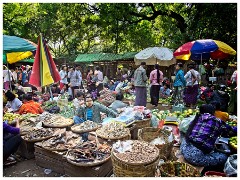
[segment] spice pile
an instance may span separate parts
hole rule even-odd
[[[98,136],[105,139],[115,139],[125,137],[126,135],[130,135],[130,131],[129,129],[124,127],[121,123],[115,122],[111,122],[103,126],[96,131],[97,136]]]
[[[99,127],[98,124],[92,121],[87,120],[87,121],[84,122],[80,124],[73,125],[71,128],[72,131],[76,133],[80,133],[87,132],[95,130]]]
[[[129,140],[125,141],[119,141],[114,144],[113,145],[113,152],[116,157],[122,161],[132,164],[137,164],[150,163],[157,159],[159,155],[159,151],[157,147],[155,147],[155,146],[143,141],[133,140],[135,141]]]
[[[68,119],[58,115],[56,115],[54,116],[49,119],[44,120],[43,123],[45,126],[50,127],[64,127],[72,125],[75,122],[71,119]]]

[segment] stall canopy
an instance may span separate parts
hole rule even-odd
[[[30,41],[23,38],[18,37],[14,36],[3,35],[3,60],[5,55],[5,61],[6,61],[11,64],[26,58],[31,56],[33,55],[33,51],[35,51],[37,46],[36,44]]]
[[[126,60],[130,59],[134,59],[135,54],[137,54],[137,52],[129,52],[122,54],[106,53],[87,54],[79,54],[76,59],[75,62],[92,62],[109,61]]]

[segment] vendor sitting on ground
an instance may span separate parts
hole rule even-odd
[[[128,105],[122,102],[123,98],[124,97],[122,93],[118,93],[116,96],[116,100],[108,107],[110,108],[116,112],[118,112],[118,108],[119,109],[129,106]]]
[[[215,114],[214,114],[216,118],[218,118],[225,122],[228,120],[229,120],[229,114],[226,112],[222,112],[220,109],[221,105],[220,102],[214,101],[211,103],[215,108]]]
[[[74,106],[76,109],[85,104],[84,99],[84,92],[80,91],[79,90],[76,94],[76,95],[73,101]]]
[[[214,114],[215,110],[213,106],[208,104],[200,106],[200,114],[197,114],[195,118],[191,123],[186,133],[186,135],[183,139],[181,143],[180,149],[186,161],[193,165],[198,166],[216,168],[222,168],[226,161],[228,157],[228,155],[220,152],[216,152],[214,149],[215,142],[219,136],[227,137],[236,136],[237,134],[237,127],[230,126],[223,121],[215,117]]]
[[[52,88],[51,88],[53,96],[56,97],[59,95],[61,90],[60,89],[57,84],[53,84]]]
[[[83,123],[83,122],[88,120],[93,121],[97,123],[101,123],[101,116],[100,112],[106,113],[106,115],[112,117],[116,117],[117,115],[117,113],[103,105],[96,102],[93,102],[91,95],[87,95],[85,99],[85,104],[84,106],[80,106],[77,110],[77,116],[74,116],[73,121],[74,119],[74,124],[78,124]],[[88,133],[84,133],[83,135],[83,139],[85,142],[88,138]]]
[[[22,141],[22,139],[20,135],[19,123],[19,119],[16,119],[16,127],[13,127],[4,122],[3,123],[3,159],[4,165],[11,165],[16,163],[16,161],[11,155],[15,153],[17,150]]]
[[[31,94],[26,94],[24,95],[23,96],[23,103],[24,103],[20,108],[18,113],[21,114],[25,114],[30,113],[35,114],[39,114],[43,113],[43,109],[42,109],[40,104],[36,102],[33,101],[32,96]]]
[[[17,112],[22,105],[22,102],[17,98],[15,94],[13,94],[9,89],[5,94],[5,95],[7,99],[7,103],[4,109],[5,112],[9,110],[11,110],[13,112]]]
[[[166,83],[165,82],[164,86],[160,87],[160,98],[165,98],[170,97],[171,93],[170,86]]]

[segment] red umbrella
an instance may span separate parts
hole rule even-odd
[[[47,45],[44,39],[41,34],[40,34],[38,38],[38,44],[34,62],[32,70],[32,73],[30,78],[29,83],[37,87],[41,87],[44,86],[57,82],[61,80],[61,78],[54,62],[52,58]]]

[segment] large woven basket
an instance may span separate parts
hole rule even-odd
[[[137,128],[140,129],[146,127],[150,127],[150,120],[152,119],[148,118],[146,119],[141,120],[137,120],[133,123],[136,124]]]
[[[159,168],[161,175],[161,177],[200,177],[200,172],[194,167],[189,164],[181,162],[175,161],[170,161],[172,162],[167,162],[161,165]]]
[[[159,148],[159,153],[160,159],[162,159],[167,160],[171,153],[173,148],[174,142],[168,142],[168,138],[171,132],[167,130],[163,129],[159,130],[158,128],[148,127],[144,127],[146,128],[139,129],[138,132],[138,138],[139,140],[143,140],[147,142],[151,142],[153,140],[158,137],[162,137],[165,141],[167,143],[160,145],[154,145]]]
[[[131,164],[127,164],[127,163],[120,160],[114,155],[113,150],[112,151],[111,156],[113,167],[113,172],[116,177],[154,177],[155,175],[156,168],[158,164],[159,160],[159,158],[156,158],[153,162],[146,164],[144,164],[144,163],[140,165],[138,163],[137,165]]]

